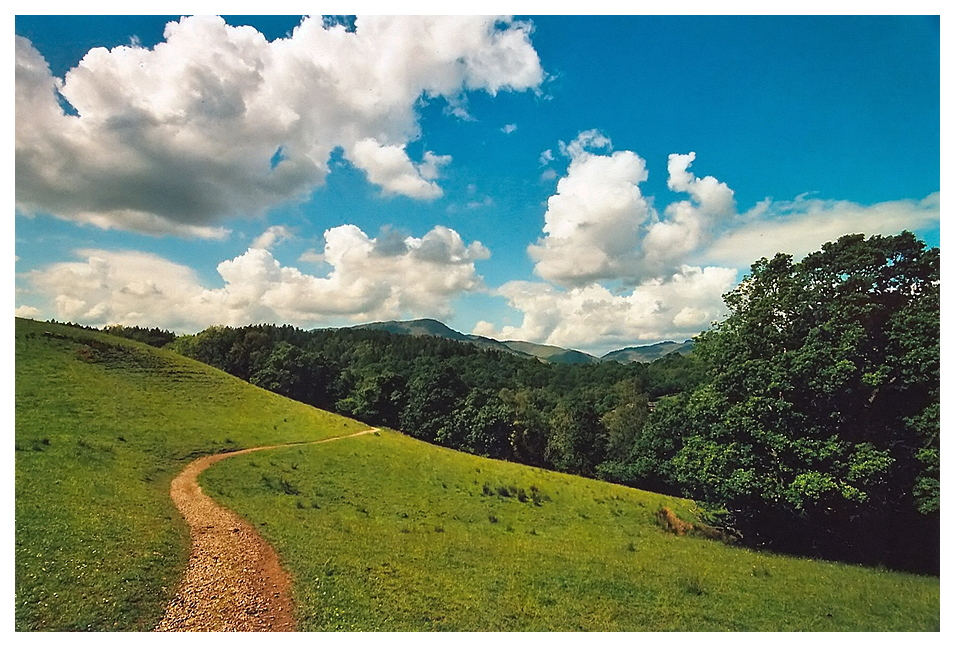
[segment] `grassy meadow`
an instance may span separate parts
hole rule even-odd
[[[296,446],[239,456],[216,464],[200,477],[205,490],[250,520],[272,542],[293,577],[302,630],[592,630],[615,631],[670,630],[848,630],[869,631],[938,630],[940,579],[749,552],[706,539],[668,535],[654,521],[662,505],[689,521],[695,512],[690,502],[609,484],[458,453],[386,431],[328,444]],[[191,459],[202,454],[259,445],[307,441],[352,433],[366,426],[277,396],[175,354],[95,332],[17,319],[16,324],[15,563],[16,630],[148,630],[158,621],[181,576],[188,556],[188,532],[168,497],[169,480]]]
[[[939,629],[939,579],[753,552],[706,539],[665,533],[654,519],[663,505],[687,520],[694,519],[691,502],[610,484],[477,457],[432,446],[393,432],[384,431],[331,444],[296,447],[237,457],[217,464],[200,476],[203,488],[255,523],[277,549],[295,579],[302,630],[319,631],[892,631]]]
[[[17,630],[148,630],[158,621],[181,576],[188,557],[188,532],[167,493],[172,477],[193,458],[208,453],[268,444],[312,440],[359,431],[364,425],[276,396],[197,362],[130,341],[70,327],[17,319],[15,352],[15,626]]]

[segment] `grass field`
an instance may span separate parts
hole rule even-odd
[[[292,447],[227,459],[203,474],[205,489],[249,519],[271,540],[294,577],[303,630],[936,630],[939,625],[939,579],[752,553],[712,541],[666,534],[653,520],[662,504],[690,520],[691,503],[608,484],[452,452],[385,431],[322,445]],[[141,630],[153,627],[177,583],[187,559],[187,531],[167,496],[170,479],[195,456],[242,447],[312,440],[351,433],[366,426],[275,396],[178,355],[76,328],[16,320],[15,621],[17,630]]]
[[[303,629],[365,631],[445,630],[452,631],[892,631],[939,629],[939,579],[751,552],[705,539],[667,534],[654,521],[662,505],[692,519],[691,503],[614,485],[476,457],[435,447],[389,431],[330,444],[290,448],[233,458],[216,465],[199,477],[205,489],[253,521],[275,546],[295,578]]]
[[[188,555],[188,531],[169,499],[168,487],[173,476],[195,456],[240,447],[318,439],[363,429],[365,425],[307,407],[256,388],[200,363],[132,342],[74,328],[17,319],[16,323],[15,470],[15,626],[17,630],[147,630],[157,622],[181,575]]]

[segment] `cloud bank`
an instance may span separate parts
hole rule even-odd
[[[152,254],[89,249],[77,251],[80,261],[50,265],[26,275],[34,294],[49,299],[56,318],[94,325],[117,323],[192,331],[212,324],[241,325],[263,322],[286,322],[306,326],[413,317],[450,317],[454,299],[473,292],[488,292],[505,300],[521,317],[521,324],[502,326],[479,320],[472,332],[501,339],[521,339],[600,353],[631,344],[690,338],[726,314],[721,296],[733,288],[754,260],[782,252],[799,257],[846,233],[889,234],[938,226],[940,205],[938,192],[920,200],[905,200],[866,205],[801,196],[792,201],[765,201],[740,214],[730,188],[712,176],[697,177],[691,170],[694,153],[669,155],[667,187],[678,196],[659,211],[639,187],[649,177],[646,162],[632,151],[613,151],[610,140],[593,130],[558,148],[570,161],[547,204],[540,239],[527,247],[538,280],[513,280],[487,290],[474,264],[491,256],[481,242],[465,243],[456,231],[438,225],[419,239],[385,227],[374,238],[352,224],[326,230],[323,248],[302,253],[298,263],[316,267],[311,273],[278,262],[271,250],[296,235],[288,226],[268,227],[243,254],[218,264],[221,287],[204,287],[192,269]],[[17,311],[20,316],[36,316],[40,309],[23,304]]]
[[[193,269],[150,253],[88,249],[77,251],[80,261],[59,263],[29,273],[28,280],[35,290],[52,298],[57,319],[98,326],[114,324],[166,327],[177,331],[195,331],[210,325],[244,325],[252,323],[291,323],[307,327],[340,320],[362,321],[417,316],[447,317],[450,313],[450,301],[461,294],[482,289],[483,283],[473,264],[490,256],[488,250],[479,242],[466,244],[454,230],[438,226],[420,238],[387,233],[373,239],[352,224],[326,230],[324,250],[308,255],[310,260],[323,262],[329,269],[325,276],[310,274],[279,263],[268,248],[291,235],[283,228],[270,228],[240,256],[220,263],[217,268],[224,285],[216,288],[203,287]]]
[[[442,98],[462,112],[467,93],[538,90],[545,76],[529,37],[530,26],[510,19],[467,16],[433,17],[358,17],[353,33],[342,26],[325,26],[321,18],[305,18],[289,37],[270,41],[252,27],[230,27],[219,17],[195,16],[167,24],[163,41],[151,49],[135,46],[93,49],[62,79],[53,77],[46,62],[27,39],[16,37],[16,205],[24,214],[43,212],[100,227],[213,238],[227,235],[222,223],[229,217],[260,215],[278,204],[304,199],[325,180],[330,155],[337,149],[386,193],[427,200],[440,196],[439,170],[452,159],[427,150],[417,162],[409,157],[405,146],[420,137],[417,108],[421,100]]]

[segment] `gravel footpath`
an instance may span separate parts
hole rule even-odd
[[[224,632],[295,631],[294,609],[291,596],[291,579],[281,566],[277,555],[251,525],[204,494],[197,482],[198,474],[214,463],[235,455],[286,446],[276,445],[207,456],[193,461],[172,482],[170,491],[172,499],[190,527],[192,546],[189,562],[182,583],[155,631],[211,631]],[[350,436],[337,437],[316,442],[326,442],[377,431],[370,429]]]

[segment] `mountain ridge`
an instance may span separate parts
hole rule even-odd
[[[478,335],[462,333],[435,319],[425,318],[410,320],[393,320],[367,323],[350,327],[351,329],[380,330],[397,334],[420,336],[431,336],[473,344],[482,348],[501,351],[554,363],[592,364],[607,361],[616,361],[621,363],[640,362],[651,362],[672,352],[687,354],[692,351],[693,345],[692,339],[682,342],[666,341],[640,346],[631,346],[609,352],[599,357],[582,351],[520,340],[498,340]]]

